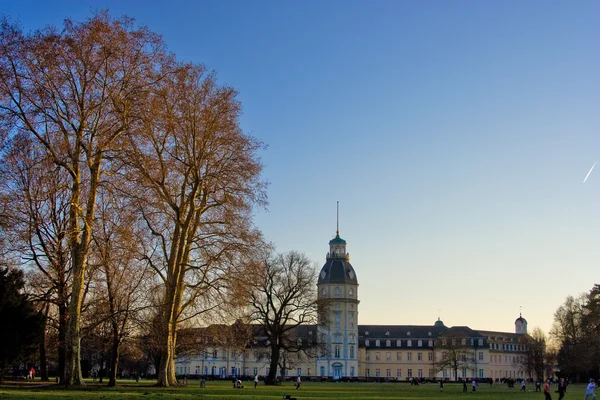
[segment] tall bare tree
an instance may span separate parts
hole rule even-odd
[[[256,276],[245,280],[246,293],[244,298],[248,303],[249,321],[259,324],[263,327],[265,335],[268,339],[270,350],[270,364],[269,375],[266,379],[266,384],[274,384],[278,367],[285,368],[286,363],[280,363],[280,357],[284,356],[288,358],[290,353],[300,353],[315,348],[315,342],[308,346],[306,340],[298,342],[296,334],[298,326],[306,324],[317,324],[320,310],[324,305],[317,299],[317,273],[311,261],[303,254],[296,252],[289,253],[272,256],[264,260],[259,267],[254,269]]]
[[[106,307],[101,311],[110,327],[110,353],[108,370],[109,376],[108,386],[116,386],[118,366],[121,346],[123,342],[133,331],[137,315],[149,305],[146,294],[153,282],[152,277],[146,263],[138,259],[141,248],[140,244],[144,237],[144,233],[140,230],[132,208],[128,207],[124,200],[108,191],[103,191],[100,195],[98,214],[98,222],[94,231],[90,264],[94,265],[98,270],[98,289],[95,300]]]
[[[227,279],[243,265],[242,261],[259,246],[261,236],[252,226],[251,213],[254,206],[265,204],[265,185],[260,179],[262,166],[256,152],[262,148],[261,143],[241,131],[238,122],[240,105],[232,88],[218,85],[213,74],[207,74],[202,66],[180,65],[177,73],[155,84],[144,117],[144,124],[138,135],[132,136],[126,160],[129,164],[128,177],[133,184],[129,195],[138,202],[139,211],[155,239],[154,246],[147,254],[147,259],[163,283],[161,312],[162,324],[161,362],[158,371],[158,386],[176,385],[174,361],[178,323],[187,318],[191,318],[219,306],[228,288]]]
[[[39,143],[53,163],[67,173],[69,202],[67,235],[73,274],[68,326],[64,383],[71,385],[83,384],[80,366],[80,312],[82,307],[88,259],[96,208],[96,197],[104,174],[123,136],[129,133],[139,119],[139,105],[151,84],[158,78],[159,64],[165,60],[161,38],[144,28],[134,29],[132,19],[113,20],[105,13],[99,13],[82,24],[66,20],[61,30],[51,27],[25,35],[18,26],[3,19],[0,25],[0,131],[11,137],[26,136]]]
[[[42,148],[28,138],[20,136],[16,138],[2,159],[0,166],[0,192],[6,200],[7,209],[4,215],[11,225],[6,237],[10,240],[12,250],[26,268],[32,268],[32,273],[28,275],[36,280],[31,286],[35,291],[35,301],[48,303],[53,309],[46,308],[46,314],[49,318],[50,326],[54,325],[58,331],[58,368],[59,376],[63,377],[65,361],[65,341],[71,270],[67,236],[69,199],[68,194],[68,176],[48,158]],[[58,313],[55,319],[54,307]]]

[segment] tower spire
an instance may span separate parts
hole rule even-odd
[[[336,232],[336,236],[339,236],[339,201],[337,201],[337,215]]]

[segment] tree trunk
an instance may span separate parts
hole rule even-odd
[[[271,354],[270,367],[269,374],[266,380],[266,385],[274,385],[276,382],[277,373],[279,360],[279,349],[276,343],[271,342]]]
[[[80,358],[80,353],[81,349],[80,344],[80,313],[83,300],[84,280],[84,267],[74,261],[73,269],[74,271],[72,296],[70,305],[68,329],[66,336],[65,373],[65,378],[63,383],[68,386],[79,386],[84,385],[81,371]]]
[[[112,387],[116,386],[117,373],[118,369],[119,358],[120,348],[120,341],[118,335],[113,338],[113,343],[112,348],[110,373],[108,387]]]
[[[59,297],[59,314],[58,337],[58,376],[61,383],[65,381],[65,369],[66,347],[67,316],[68,306],[67,306],[65,290],[64,288],[59,288],[59,293],[63,293]]]
[[[42,334],[40,340],[40,344],[39,348],[40,352],[40,377],[42,381],[49,381],[48,374],[46,355],[46,330],[47,320],[49,308],[49,303],[46,303],[44,313],[44,320],[42,330]]]
[[[157,386],[166,387],[178,385],[175,373],[175,357],[176,335],[178,308],[178,300],[176,284],[170,284],[165,297],[163,328],[161,350],[161,361],[158,373],[158,377]]]

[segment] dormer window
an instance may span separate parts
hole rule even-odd
[[[432,336],[432,332],[428,332],[428,336]]]
[[[365,346],[369,346],[370,344],[370,343],[369,339],[366,339],[365,342]]]
[[[411,334],[411,333],[409,330],[407,333],[407,336],[410,336]]]
[[[390,334],[390,332],[388,331],[384,333],[386,334],[384,335],[389,336]]]
[[[365,331],[365,336],[368,336],[369,334],[369,332],[367,331]]]

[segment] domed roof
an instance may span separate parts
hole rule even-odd
[[[318,284],[338,283],[345,284],[358,284],[356,274],[351,264],[343,259],[339,258],[329,258],[321,270],[319,275]]]
[[[523,323],[527,323],[527,322],[520,314],[520,317],[515,320],[515,325],[518,322]]]
[[[443,322],[439,317],[437,321],[435,321],[434,326],[437,327],[443,327],[445,326]]]
[[[346,244],[347,242],[339,236],[339,231],[338,231],[335,238],[329,241],[329,244]]]

